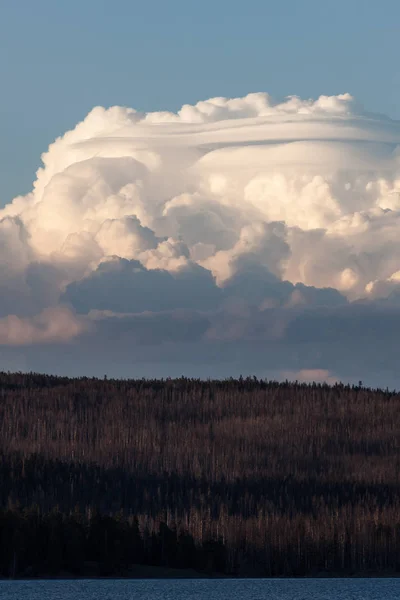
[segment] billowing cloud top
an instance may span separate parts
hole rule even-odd
[[[265,330],[269,339],[283,334],[281,328],[267,320],[271,310],[285,311],[284,324],[294,311],[351,303],[362,300],[396,303],[400,286],[400,123],[382,116],[367,113],[347,94],[305,101],[291,96],[279,104],[262,92],[235,99],[216,98],[183,107],[177,112],[141,113],[124,107],[94,108],[84,120],[48,148],[30,194],[16,198],[0,212],[0,317],[0,342],[16,344],[24,326],[13,325],[11,336],[9,314],[29,321],[29,335],[21,333],[21,343],[40,341],[69,338],[64,327],[46,326],[47,335],[38,324],[62,313],[64,324],[74,321],[70,337],[78,336],[107,319],[187,310],[207,316],[207,325],[197,330],[202,340],[249,337],[249,330]]]

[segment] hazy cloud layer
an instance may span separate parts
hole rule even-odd
[[[30,318],[28,317],[21,318],[15,315],[10,315],[0,319],[0,345],[20,346],[36,344],[60,342],[67,342],[87,330],[89,324],[83,320],[75,316],[68,308],[62,307],[44,309],[40,314]]]
[[[260,347],[247,346],[253,341],[264,346],[266,361],[272,348],[312,343],[315,349],[326,343],[347,353],[342,325],[359,341],[373,325],[378,345],[397,327],[400,290],[400,122],[368,113],[348,94],[307,101],[293,96],[277,103],[267,94],[259,93],[236,99],[216,98],[171,112],[143,113],[123,107],[95,108],[76,128],[55,141],[44,155],[31,194],[16,198],[0,212],[0,343],[5,346],[58,344],[71,343],[96,353],[99,340],[117,348],[152,347],[156,364],[167,364],[176,349],[176,364],[185,365],[185,355],[179,344],[199,344],[189,356],[207,371],[201,352],[221,352],[208,363],[220,362],[223,375],[227,344],[235,347],[238,358],[250,347],[256,371],[260,372]],[[281,377],[285,372],[330,379],[346,375],[334,366],[334,355],[325,352],[325,364],[308,353],[301,364],[274,364],[273,371]],[[155,345],[169,344],[169,357],[156,354]],[[246,357],[246,371],[251,372],[251,357]],[[103,355],[102,371],[109,367]]]

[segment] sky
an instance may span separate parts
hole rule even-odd
[[[349,92],[365,104],[369,110],[400,118],[400,75],[398,65],[398,26],[400,6],[397,0],[385,0],[370,3],[357,0],[289,0],[282,2],[263,0],[205,0],[201,2],[149,0],[143,2],[128,0],[71,0],[64,2],[49,0],[4,0],[0,5],[0,203],[9,202],[16,194],[29,192],[42,153],[55,138],[74,126],[95,106],[132,106],[141,110],[177,110],[181,105],[216,96],[239,97],[251,92],[267,91],[278,99],[293,93],[305,98]]]
[[[246,2],[140,2],[91,0],[65,2],[17,0],[0,4],[0,360],[5,369],[119,376],[176,376],[221,377],[243,373],[283,379],[364,381],[371,385],[399,387],[397,358],[400,321],[400,75],[398,65],[398,2],[362,3],[358,1]]]

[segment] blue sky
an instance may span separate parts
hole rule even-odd
[[[174,110],[186,102],[191,103],[216,95],[241,96],[251,91],[266,91],[279,98],[289,94],[305,97],[350,92],[369,110],[400,118],[399,30],[400,2],[392,0],[369,3],[356,0],[247,1],[205,0],[198,2],[183,0],[160,1],[106,0],[14,0],[0,4],[0,206],[17,194],[29,191],[43,151],[53,139],[75,125],[95,105],[125,105],[147,110],[167,109]]]

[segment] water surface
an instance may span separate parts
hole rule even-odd
[[[362,600],[400,600],[400,579],[318,579],[232,580],[169,580],[63,580],[41,581],[0,581],[0,600],[7,600],[216,600]]]

